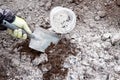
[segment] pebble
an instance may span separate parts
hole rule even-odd
[[[89,66],[89,64],[87,60],[85,60],[80,63],[85,66]]]
[[[63,65],[65,68],[69,68],[77,64],[78,64],[78,58],[74,56],[70,56],[67,58],[66,59]]]
[[[96,16],[94,17],[95,21],[99,21],[100,20],[100,16]]]
[[[102,42],[102,47],[106,50],[110,49],[111,47],[111,43],[109,42],[104,42],[103,44]]]
[[[33,10],[32,6],[29,6],[28,8],[31,12]]]
[[[90,25],[90,29],[91,28],[95,27],[96,24],[93,22],[92,22],[88,25]]]
[[[110,38],[111,37],[112,37],[111,33],[106,33],[102,35],[101,39],[104,41]]]
[[[78,80],[78,75],[75,71],[74,73],[71,69],[71,71],[69,71],[68,76],[66,80]]]
[[[78,40],[76,41],[81,42],[82,38],[80,37],[76,39]]]
[[[118,65],[114,67],[114,71],[117,73],[120,73],[120,65],[119,67]]]
[[[32,62],[32,64],[36,66],[43,62],[48,61],[47,54],[41,54],[41,55],[35,58]]]
[[[17,66],[21,65],[20,64],[20,61],[16,59],[13,58],[12,61],[13,62],[12,65]]]
[[[64,62],[63,66],[65,67],[63,68],[70,68],[72,66],[69,62],[65,61],[67,62]]]
[[[78,35],[74,34],[70,37],[74,39],[78,37],[76,36]]]
[[[50,1],[48,1],[45,6],[45,9],[48,10],[51,8],[52,2]]]
[[[70,42],[72,43],[76,43],[76,40],[75,39],[71,39]]]
[[[96,49],[97,46],[97,48],[101,48],[101,44],[96,42],[94,42],[93,45]]]
[[[46,4],[45,3],[41,1],[39,5],[41,7],[42,7]]]
[[[22,55],[21,58],[21,60],[24,60],[28,57],[26,55]]]
[[[49,64],[42,65],[41,68],[43,72],[45,72],[49,71],[52,67],[52,65],[48,63]]]
[[[98,11],[97,13],[100,18],[104,18],[106,15],[105,11]]]
[[[96,4],[95,8],[98,10],[103,10],[103,6],[102,5],[98,3],[99,4]]]
[[[119,43],[120,39],[120,33],[118,33],[114,35],[111,39],[111,43],[114,44]]]

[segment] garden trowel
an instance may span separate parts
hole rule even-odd
[[[29,47],[35,50],[42,52],[46,51],[45,50],[51,43],[56,44],[58,43],[59,39],[58,35],[53,32],[49,31],[39,27],[38,27],[36,28],[35,28],[34,32],[32,34],[28,34],[25,30],[22,29],[22,33],[24,34],[25,32],[31,40],[30,41]],[[4,19],[1,25],[8,28],[14,30],[19,28],[17,27],[13,24],[10,23],[5,20]]]

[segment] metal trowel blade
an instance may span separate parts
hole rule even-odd
[[[33,49],[41,52],[45,52],[45,50],[51,43],[56,44],[57,44],[60,38],[59,39],[58,35],[45,29],[39,27],[35,28],[34,32],[31,34],[35,36],[35,38],[31,38],[30,42],[29,47]]]

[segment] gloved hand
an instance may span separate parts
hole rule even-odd
[[[14,21],[11,23],[13,24],[22,29],[15,29],[14,31],[9,29],[8,28],[8,33],[15,37],[22,39],[26,39],[27,38],[27,34],[23,34],[22,31],[23,28],[27,33],[31,34],[32,32],[25,21],[24,19],[23,21],[23,19],[16,16]]]

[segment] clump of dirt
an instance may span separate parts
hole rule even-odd
[[[26,54],[24,55],[30,55],[31,56],[31,60],[33,60],[35,57],[40,55],[41,53],[41,52],[34,50],[30,48],[29,49],[29,44],[30,40],[28,39],[24,41],[16,44],[14,47],[13,45],[12,54],[16,48],[18,52],[22,55]]]
[[[51,69],[47,72],[44,74],[43,75],[43,79],[46,80],[52,80],[56,78],[60,79],[58,80],[63,80],[65,77],[68,71],[68,69],[67,68],[63,68],[62,65],[64,62],[65,58],[69,56],[70,55],[76,55],[76,50],[75,52],[76,49],[75,44],[70,43],[70,40],[68,40],[65,38],[63,38],[63,40],[62,38],[56,46],[52,44],[50,44],[52,45],[48,47],[45,52],[48,56],[48,62],[44,63],[41,64],[51,64]]]
[[[67,57],[70,55],[76,55],[76,48],[75,44],[71,43],[70,40],[69,40],[65,38],[64,38],[60,40],[57,45],[52,44],[45,50],[45,54],[46,53],[48,57],[48,61],[43,63],[40,63],[38,67],[41,69],[41,67],[44,65],[48,65],[45,67],[51,68],[43,74],[43,79],[46,80],[52,80],[56,78],[60,78],[60,80],[64,79],[67,74],[68,70],[67,68],[63,68],[62,65],[64,62],[64,61],[66,58]],[[17,51],[21,53],[20,54],[30,55],[31,56],[31,60],[33,60],[33,59],[41,54],[41,52],[36,51],[28,47],[29,43],[29,40],[26,40],[21,43],[17,43],[13,48],[13,50],[17,48]]]

